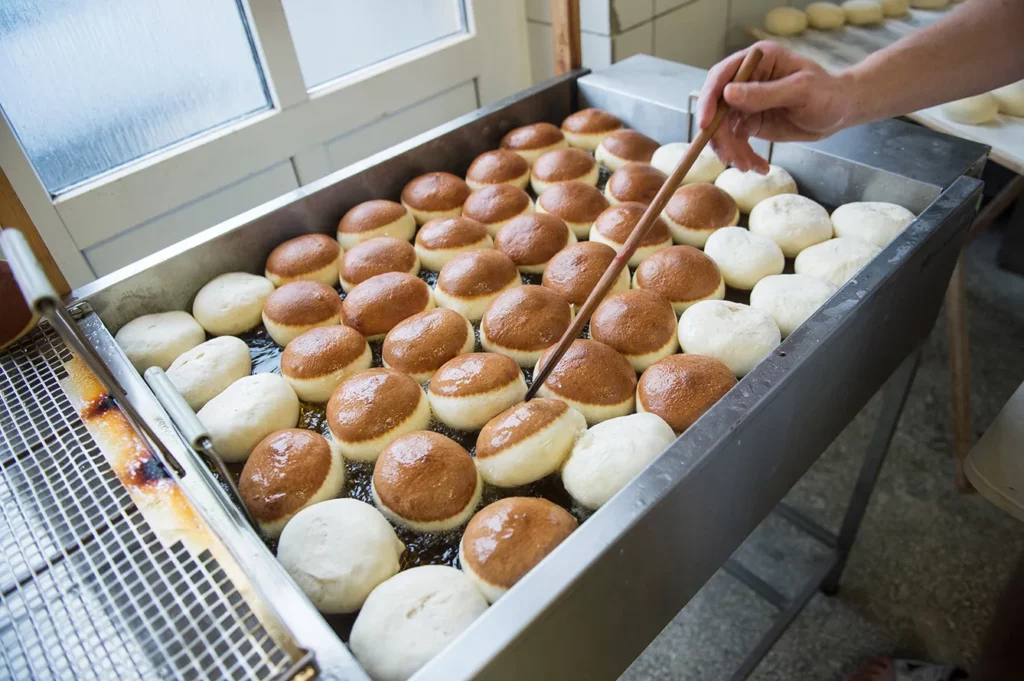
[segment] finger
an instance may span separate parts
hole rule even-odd
[[[699,128],[706,128],[711,122],[715,114],[719,101],[726,86],[733,78],[737,72],[748,50],[742,50],[721,61],[710,70],[701,90],[697,105],[697,120]]]
[[[745,142],[739,139],[729,131],[726,125],[721,126],[713,139],[713,148],[716,152],[723,163],[734,165],[741,170],[746,170],[749,168],[747,159],[749,157],[743,153],[743,145]]]
[[[744,134],[741,129],[744,123],[744,114],[736,109],[729,109],[725,119],[722,125],[727,126],[727,128],[734,137],[740,137]]]
[[[742,171],[754,170],[763,174],[768,171],[768,163],[753,150],[748,140],[748,136],[744,134],[736,134],[724,123],[719,129],[712,141],[712,147],[723,163],[730,164]],[[740,117],[740,127],[745,126],[749,123]]]
[[[767,161],[756,153],[750,145],[748,139],[738,140],[735,148],[736,160],[736,165],[745,171],[754,171],[763,175],[767,173],[769,169],[769,165]]]
[[[738,137],[748,138],[759,136],[764,124],[764,115],[759,113],[751,114],[745,114],[734,109],[737,120],[733,128],[734,134]]]
[[[762,82],[730,83],[724,89],[723,93],[725,100],[728,105],[745,113],[757,113],[767,111],[771,109],[793,107],[798,105],[805,100],[804,91],[801,80],[793,76],[789,76],[779,80]]]
[[[785,48],[779,43],[772,41],[760,41],[750,48],[758,48],[762,53],[762,57],[752,72],[748,80],[750,82],[771,80],[774,73],[776,78],[781,77],[776,72],[780,54],[785,52]]]

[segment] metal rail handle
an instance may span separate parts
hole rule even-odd
[[[49,281],[25,237],[18,229],[0,229],[0,244],[28,306],[50,322],[64,341],[97,377],[122,410],[147,441],[153,451],[158,453],[162,461],[179,477],[184,474],[182,467],[162,443],[159,438],[137,411],[119,382],[85,336]]]
[[[13,275],[29,307],[50,323],[61,338],[95,375],[152,449],[179,478],[184,475],[184,470],[134,406],[120,383],[87,338],[49,281],[23,234],[14,228],[0,229],[0,247],[10,266]],[[217,454],[208,434],[194,413],[161,369],[155,367],[146,372],[145,378],[159,401],[194,450],[203,452],[210,458],[236,498],[229,501],[229,493],[220,485],[214,485],[222,492],[221,501],[228,510],[228,516],[237,522],[247,519],[258,532],[258,526],[239,496],[237,487],[223,461]],[[257,595],[299,653],[299,658],[275,678],[282,680],[305,681],[319,674],[319,668],[314,654],[298,645],[292,632],[283,627],[283,620],[263,593]]]
[[[228,486],[236,506],[240,509],[255,531],[259,532],[259,525],[245,504],[234,480],[224,461],[216,451],[211,438],[202,423],[162,369],[155,366],[144,371],[144,378],[156,397],[184,438],[195,450],[204,452],[214,465],[223,482]]]
[[[1,229],[0,234],[0,245],[11,268],[12,273],[30,309],[42,314],[46,307],[60,304],[60,298],[42,269],[22,232],[15,229]]]
[[[23,234],[15,229],[3,229],[0,233],[0,246],[7,257],[16,280],[28,305],[50,321],[65,340],[97,376],[140,431],[149,439],[151,444],[180,476],[184,472],[142,417],[138,414],[117,380],[75,323],[46,276]],[[239,509],[253,528],[258,532],[258,525],[243,502],[236,484],[221,457],[217,454],[211,439],[202,424],[160,367],[152,367],[145,372],[145,379],[179,431],[196,451],[202,451],[211,460],[233,497],[231,506]]]

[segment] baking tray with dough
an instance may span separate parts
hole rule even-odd
[[[892,121],[850,130],[823,143],[774,145],[771,161],[792,173],[801,193],[829,208],[859,200],[889,201],[907,207],[918,216],[900,236],[621,491],[591,516],[573,507],[555,479],[528,490],[575,511],[584,522],[565,541],[472,624],[456,642],[421,669],[416,679],[615,678],[716,571],[899,365],[912,354],[933,323],[980,190],[977,178],[987,153],[985,147]],[[502,136],[516,126],[543,121],[559,124],[569,113],[590,105],[614,113],[628,126],[662,143],[688,140],[692,123],[688,93],[702,82],[705,72],[648,57],[634,57],[595,73],[573,72],[446,124],[222,224],[74,292],[73,301],[87,301],[108,330],[92,338],[120,368],[119,376],[139,399],[138,411],[161,427],[168,449],[184,456],[186,444],[169,433],[165,416],[136,372],[117,351],[110,334],[138,315],[167,310],[187,310],[197,290],[214,276],[231,271],[261,273],[269,251],[285,240],[306,233],[333,234],[343,213],[364,200],[398,197],[407,181],[425,172],[446,171],[462,177],[473,158],[497,146]],[[312,620],[325,621],[307,602],[304,608],[293,601],[281,617],[316,654],[326,678],[366,679],[339,637],[332,643],[306,633]],[[274,556],[255,532],[234,528],[228,546],[247,554],[243,564],[255,571],[268,570]],[[245,338],[254,351],[255,371],[273,369],[277,353],[258,330]],[[429,562],[452,562],[451,545],[442,540],[409,553]],[[302,407],[303,426],[323,431],[323,415],[318,408]],[[365,498],[366,477],[353,468],[346,494]],[[225,520],[206,508],[215,531]],[[294,596],[298,589],[284,581],[277,588]],[[332,621],[338,634],[345,636],[345,621]]]

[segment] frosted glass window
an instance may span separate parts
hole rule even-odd
[[[269,107],[269,98],[239,6],[235,0],[0,0],[0,105],[47,189],[53,193],[224,123]]]
[[[329,81],[446,37],[466,31],[463,2],[459,0],[284,0],[283,5],[306,87],[310,89]]]

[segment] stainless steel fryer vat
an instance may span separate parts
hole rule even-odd
[[[829,207],[856,200],[891,200],[920,215],[908,229],[640,475],[414,678],[419,679],[615,679],[726,560],[891,374],[901,390],[911,379],[913,354],[933,325],[949,277],[979,199],[985,147],[893,121],[850,130],[822,143],[774,145],[771,160],[791,171],[803,193]],[[90,340],[110,365],[135,406],[185,471],[181,484],[254,581],[275,594],[275,607],[302,647],[314,651],[324,679],[368,679],[346,649],[281,570],[260,539],[244,525],[229,520],[208,476],[202,475],[150,390],[113,343],[112,332],[141,313],[190,308],[192,296],[213,275],[238,270],[261,273],[266,256],[282,240],[308,232],[333,233],[344,211],[370,198],[394,198],[412,176],[435,169],[462,174],[477,154],[496,147],[501,135],[517,125],[544,120],[556,123],[576,109],[592,104],[613,111],[631,126],[663,142],[686,140],[691,125],[689,93],[703,81],[703,71],[647,57],[634,57],[595,74],[570,73],[433,130],[225,222],[72,293]],[[897,399],[888,424],[894,427],[902,401]]]

